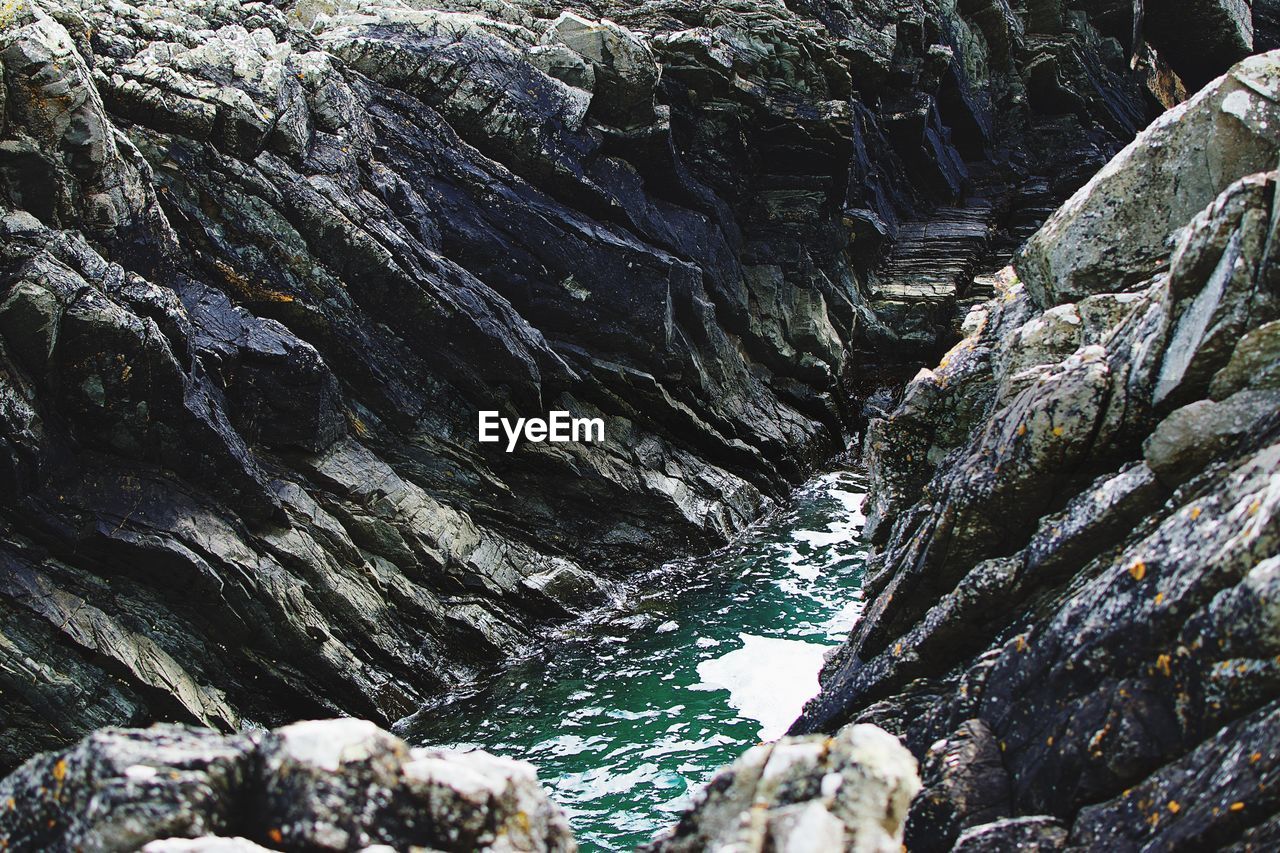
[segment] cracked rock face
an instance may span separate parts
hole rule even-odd
[[[1015,849],[1261,849],[1274,841],[1277,818],[1275,741],[1280,692],[1276,570],[1280,539],[1280,399],[1276,392],[1276,322],[1280,317],[1280,202],[1275,149],[1280,51],[1249,58],[1148,130],[1054,215],[997,283],[997,296],[969,315],[965,340],[907,387],[896,410],[869,430],[867,449],[873,465],[869,515],[876,544],[866,617],[822,673],[823,688],[793,730],[834,731],[851,722],[873,722],[898,735],[924,763],[923,790],[912,805],[905,842],[913,849]]]
[[[577,849],[562,811],[547,798],[531,765],[486,754],[413,749],[370,722],[351,718],[297,723],[269,733],[230,736],[168,724],[143,730],[104,729],[67,752],[45,754],[26,763],[0,784],[0,799],[13,805],[0,812],[0,837],[8,849],[144,850],[150,853],[231,853],[269,849],[328,851],[432,849],[446,851],[537,851],[571,853]]]
[[[955,296],[920,304],[911,281],[877,304],[870,283],[904,221],[919,225],[972,193],[993,195],[963,217],[965,257],[948,268],[953,279],[976,265],[1000,216],[1036,222],[1045,200],[1065,196],[1148,119],[1151,89],[1087,15],[1046,17],[1009,3],[590,3],[568,9],[530,2],[225,2],[221,0],[16,0],[0,8],[0,735],[0,768],[101,727],[173,720],[226,729],[346,712],[388,724],[512,655],[544,624],[610,602],[628,570],[721,542],[844,442],[859,420],[845,393],[865,363],[945,337]],[[524,444],[512,454],[475,441],[479,409],[525,418],[553,409],[607,420],[604,444]],[[1097,357],[1069,368],[1072,385],[1102,393],[1107,370]]]

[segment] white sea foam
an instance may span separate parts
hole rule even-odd
[[[761,722],[760,739],[767,741],[781,737],[800,713],[806,701],[819,691],[818,674],[829,646],[805,641],[764,637],[741,632],[743,647],[699,664],[697,670],[702,683],[695,687],[705,689],[721,688],[730,691],[729,703],[744,716]]]

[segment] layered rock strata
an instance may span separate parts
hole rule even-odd
[[[0,617],[0,768],[104,726],[178,720],[225,729],[347,712],[388,724],[517,651],[540,625],[607,603],[627,569],[721,541],[844,441],[859,420],[844,392],[868,361],[936,347],[979,259],[1076,186],[1147,121],[1160,90],[1087,15],[1031,2],[585,3],[568,10],[532,2],[230,2],[226,0],[15,0],[0,7]],[[904,225],[970,206],[991,212],[939,298],[876,278]],[[475,441],[479,409],[516,417],[560,410],[607,419],[605,444],[524,444],[513,453]]]

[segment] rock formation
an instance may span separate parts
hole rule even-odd
[[[644,849],[655,853],[692,853],[711,850],[853,851],[860,853],[895,853],[901,849],[907,807],[921,786],[914,757],[892,736],[872,725],[847,726],[834,738],[816,736],[783,739],[753,748],[711,780],[697,805],[686,813],[682,821]]]
[[[163,724],[147,729],[103,729],[68,750],[31,758],[0,785],[0,849],[130,851],[153,853],[246,853],[265,850],[360,851],[422,850],[499,853],[571,853],[577,849],[562,811],[547,798],[531,765],[482,753],[414,749],[365,720],[339,719],[296,723],[272,732],[224,736],[204,729]],[[871,725],[849,726],[837,737],[789,738],[751,750],[713,781],[699,809],[652,846],[654,852],[717,849],[839,850],[892,853],[900,849],[907,807],[920,786],[915,759],[894,737]]]
[[[870,363],[932,350],[950,336],[956,306],[987,293],[996,261],[1148,121],[1173,88],[1158,32],[1143,70],[1129,72],[1126,44],[1105,32],[1120,2],[1073,12],[1054,0],[693,2],[547,4],[472,0],[237,2],[228,0],[13,0],[0,6],[0,685],[0,769],[104,726],[188,721],[224,730],[348,712],[387,724],[514,653],[541,625],[606,603],[627,570],[724,540],[813,464],[841,447],[860,416],[847,399]],[[554,409],[607,418],[605,444],[524,444],[513,455],[475,441],[478,409],[528,416]],[[1213,3],[1187,14],[1211,23]]]
[[[1280,53],[1252,57],[1138,134],[1155,115],[1280,33],[1274,0],[805,0],[549,4],[533,0],[9,0],[0,12],[0,766],[18,769],[0,785],[0,838],[7,849],[573,850],[566,823],[527,766],[491,757],[413,750],[379,729],[517,651],[544,625],[609,602],[629,570],[724,541],[863,425],[856,397],[873,365],[948,353],[866,429],[876,561],[867,583],[872,603],[795,730],[803,735],[749,751],[653,849],[732,847],[952,850],[1274,847],[1280,837],[1280,628],[1280,172]],[[479,409],[517,417],[559,410],[607,419],[605,443],[500,447],[475,441]],[[372,718],[263,729],[328,713]],[[207,727],[108,728],[163,720]]]
[[[996,298],[969,312],[963,340],[934,368],[920,371],[891,415],[870,425],[865,446],[873,480],[868,527],[876,543],[866,616],[823,672],[823,690],[792,731],[834,731],[851,722],[873,722],[900,736],[922,762],[924,787],[911,807],[905,841],[910,850],[1107,849],[1270,849],[1280,827],[1280,679],[1280,223],[1280,51],[1252,57],[1155,122],[1050,218],[996,282]]]
[[[481,753],[451,753],[411,748],[365,720],[339,719],[293,724],[273,732],[229,736],[190,727],[163,725],[144,730],[105,729],[88,737],[72,749],[31,759],[0,784],[0,846],[14,850],[144,851],[150,853],[245,853],[270,849],[329,851],[434,849],[444,851],[537,851],[571,853],[577,849],[562,811],[548,799],[530,765]]]

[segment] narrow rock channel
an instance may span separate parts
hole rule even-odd
[[[622,607],[575,626],[476,694],[428,708],[395,730],[412,743],[481,749],[533,763],[556,801],[564,806],[583,850],[625,850],[647,841],[658,829],[674,821],[712,774],[755,743],[780,737],[818,690],[818,673],[825,655],[844,639],[861,610],[866,552],[861,542],[865,480],[861,474],[843,470],[819,476],[796,491],[785,507],[747,529],[731,546],[704,557],[676,562],[635,580]]]
[[[1280,850],[1280,135],[1280,1],[1252,0],[1,0],[0,47],[0,851],[571,853],[575,850],[980,853],[1020,850]]]

